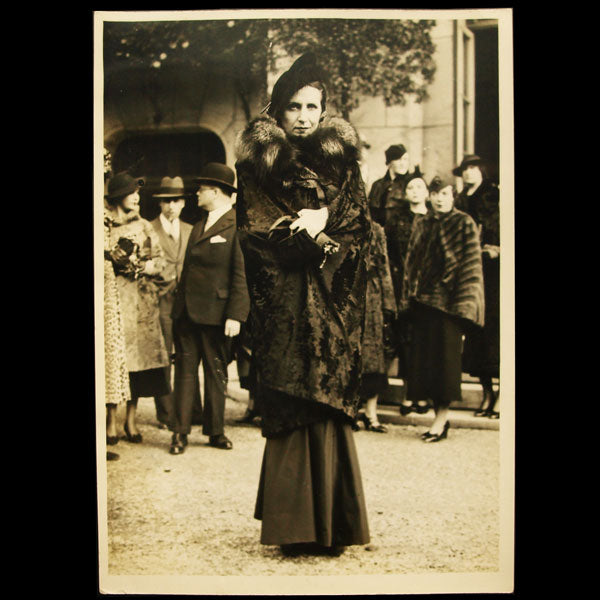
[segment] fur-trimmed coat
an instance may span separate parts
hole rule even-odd
[[[412,300],[442,311],[478,326],[484,326],[484,293],[480,242],[476,224],[470,216],[454,207],[449,213],[439,215],[433,212],[415,218],[407,252],[401,301],[400,306],[402,310],[409,309]]]
[[[344,120],[335,118],[323,123],[312,136],[293,143],[272,117],[258,117],[239,134],[236,145],[238,188],[236,207],[240,242],[244,255],[248,288],[250,293],[254,356],[259,385],[304,401],[315,401],[353,418],[356,413],[361,372],[361,341],[364,329],[368,249],[371,231],[367,200],[359,168],[359,141],[356,131]],[[324,232],[340,245],[338,252],[328,256],[325,265],[307,264],[291,270],[285,269],[278,260],[278,248],[267,240],[268,229],[282,215],[294,215],[302,208],[318,209],[328,207],[328,218]]]

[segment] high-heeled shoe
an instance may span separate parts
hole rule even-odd
[[[126,435],[127,440],[132,443],[141,443],[143,440],[142,435],[139,433],[135,434],[131,434],[127,421],[124,426],[124,430]]]
[[[381,433],[387,433],[387,427],[378,422],[372,421],[367,415],[363,413],[361,417],[365,426],[365,430],[370,431]]]
[[[108,436],[107,434],[106,439],[107,446],[108,445],[115,445],[118,443],[119,439],[119,437],[117,436]]]
[[[431,434],[423,440],[427,443],[432,443],[440,441],[443,439],[447,438],[448,428],[449,430],[450,425],[449,421],[446,421],[442,433],[438,434]]]

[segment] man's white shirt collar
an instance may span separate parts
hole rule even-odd
[[[232,204],[229,204],[222,207],[213,210],[208,213],[208,217],[205,226],[204,231],[208,230],[218,219],[226,213],[232,208]]]
[[[160,217],[159,217],[163,228],[167,234],[171,236],[175,241],[179,240],[180,232],[180,222],[178,218],[174,219],[171,223],[161,212]]]

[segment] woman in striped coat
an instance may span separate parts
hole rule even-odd
[[[435,418],[429,430],[421,437],[427,442],[436,442],[447,437],[449,425],[447,418],[450,403],[460,400],[462,334],[471,327],[482,327],[484,323],[484,300],[481,252],[477,227],[471,216],[453,207],[456,193],[452,182],[436,176],[431,182],[429,188],[433,212],[416,217],[409,242],[406,258],[400,309],[409,313],[413,326],[413,339],[411,344],[407,379],[407,396],[415,400],[431,399],[435,412]]]

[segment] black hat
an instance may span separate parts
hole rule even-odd
[[[202,169],[199,176],[193,179],[197,183],[215,184],[225,189],[230,192],[237,192],[237,190],[234,186],[235,179],[235,175],[234,171],[224,164],[213,162],[211,163],[207,163]]]
[[[185,196],[185,191],[183,179],[181,177],[177,176],[173,178],[167,176],[162,178],[160,187],[157,193],[153,194],[153,197],[163,199],[171,199],[176,200]]]
[[[452,186],[454,191],[455,186],[454,181],[449,177],[442,177],[437,175],[434,176],[429,185],[429,189],[430,193],[436,193],[448,186]]]
[[[406,187],[411,180],[420,178],[421,179],[425,182],[426,187],[428,187],[424,175],[420,170],[420,166],[416,164],[414,171],[407,176],[405,180],[404,187],[406,190]]]
[[[318,66],[315,54],[311,52],[307,52],[298,58],[287,71],[281,75],[274,85],[271,96],[271,102],[261,112],[266,112],[271,116],[276,117],[281,110],[293,95],[300,89],[315,81],[325,82],[325,72]],[[325,109],[324,104],[321,108]]]
[[[108,199],[113,199],[126,196],[138,190],[138,188],[144,185],[144,180],[140,178],[134,178],[127,172],[120,172],[111,179],[109,180],[107,193],[105,197]]]
[[[404,145],[400,144],[395,144],[397,145],[392,145],[385,151],[386,163],[387,164],[402,157],[407,151]]]
[[[478,155],[473,154],[469,155],[465,155],[460,165],[456,167],[451,172],[456,176],[461,177],[463,171],[467,166],[474,165],[478,166],[482,164],[482,159]]]

